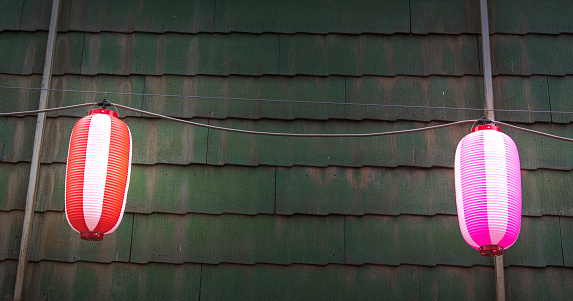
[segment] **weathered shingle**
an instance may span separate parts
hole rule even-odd
[[[416,300],[420,298],[417,287],[418,279],[418,269],[413,266],[403,266],[395,267],[368,265],[358,266],[340,265],[312,266],[295,264],[288,266],[283,266],[260,264],[252,266],[225,264],[218,265],[203,265],[201,285],[201,300],[368,300]]]
[[[475,37],[468,35],[453,36],[449,35],[376,35],[366,34],[358,36],[334,34],[325,35],[298,34],[294,35],[281,35],[280,45],[281,51],[281,74],[289,75],[306,74],[323,76],[328,75],[348,75],[352,76],[371,75],[393,76],[398,75],[415,75],[419,76],[438,75],[452,75],[457,76],[479,74],[479,59]]]
[[[46,32],[0,32],[0,55],[3,59],[0,62],[0,73],[19,74],[23,75],[36,74],[42,74],[44,63],[48,33]],[[67,33],[58,34],[56,38],[53,62],[53,74],[79,73],[80,69],[82,50],[84,37],[84,33],[71,32]]]
[[[297,118],[318,119],[344,118],[345,107],[341,104],[345,102],[345,78],[337,76],[319,77],[298,76],[294,77],[270,76],[253,77],[249,76],[231,76],[225,77],[203,76],[186,77],[184,76],[147,76],[145,85],[147,94],[180,95],[184,97],[145,96],[144,109],[150,111],[171,116],[183,118],[200,117],[225,118],[229,117],[255,119],[265,118],[282,119],[293,119]],[[305,103],[280,102],[280,100],[309,102]],[[330,104],[313,104],[313,102],[327,102]],[[193,96],[187,98],[183,96]]]
[[[496,292],[495,274],[493,267],[475,267],[469,268],[444,266],[436,267],[419,267],[420,293],[422,299],[445,300],[482,300],[495,298]],[[573,269],[567,269],[554,267],[534,268],[512,266],[505,269],[505,284],[506,300],[567,300],[573,292],[573,288],[570,284],[573,280]]]
[[[137,74],[160,75],[166,74],[189,75],[203,74],[220,75],[238,74],[251,75],[278,74],[279,37],[275,34],[258,35],[237,33],[233,34],[178,34],[172,33],[160,34],[138,33],[131,34],[101,33],[99,34],[86,34],[82,65],[82,74],[94,75],[99,74],[113,74],[122,75]]]
[[[338,0],[326,2],[313,0],[298,0],[286,2],[271,2],[262,0],[236,2],[228,0],[216,1],[215,32],[250,32],[254,33],[271,32],[287,33],[308,32],[321,34],[332,33],[378,33],[389,34],[397,32],[410,32],[408,2],[395,0],[376,1],[372,0],[362,1],[358,4],[342,0]]]
[[[121,223],[114,233],[105,236],[103,241],[95,242],[87,241],[80,239],[80,234],[76,232],[69,226],[64,212],[57,212],[49,211],[41,213],[39,212],[34,214],[33,226],[31,239],[33,242],[30,247],[29,260],[34,261],[46,260],[68,262],[82,261],[97,262],[109,262],[118,261],[125,262],[129,261],[130,251],[130,246],[133,224],[133,214],[128,213],[124,214]],[[15,245],[19,249],[19,239]]]
[[[569,300],[573,293],[573,287],[571,284],[573,281],[573,269],[569,268],[550,267],[546,267],[542,269],[537,268],[515,267],[505,268],[506,298],[512,300],[538,300],[542,299],[549,300]]]
[[[225,262],[251,264],[260,262],[280,264],[307,263],[323,265],[330,263],[344,263],[344,218],[340,216],[319,217],[309,216],[291,216],[265,215],[249,216],[228,214],[218,215],[207,215],[197,214],[177,215],[156,213],[149,215],[135,214],[131,252],[131,262],[142,263],[153,262],[179,263],[188,262],[197,262],[214,264]]]
[[[365,167],[359,168],[331,167],[323,168],[294,166],[290,168],[277,168],[277,179],[276,214],[289,214],[298,213],[318,215],[339,214],[356,215],[373,214],[388,215],[411,214],[418,215],[457,214],[454,184],[454,169],[444,168],[421,169],[408,167],[388,168]],[[573,180],[573,173],[569,171],[538,169],[533,171],[522,170],[522,193],[523,199],[522,212],[523,216],[541,216],[545,215],[566,216],[573,216],[573,190],[566,188]]]
[[[573,181],[573,173],[569,171],[564,171],[540,169],[533,171],[522,170],[522,193],[523,205],[522,214],[530,216],[550,215],[573,216],[573,190],[568,188]]]
[[[4,130],[0,132],[4,134],[1,140],[3,141],[2,162],[10,162],[15,163],[21,161],[26,161],[30,162],[31,160],[33,149],[33,144],[35,129],[35,123],[37,119],[35,116],[27,116],[25,117],[10,117],[0,118],[0,125],[3,125]]]
[[[49,28],[52,6],[52,2],[48,1],[34,0],[23,1],[23,8],[20,13],[21,19],[20,30],[25,31],[37,31],[39,30],[47,32]],[[67,1],[60,1],[60,11],[62,11],[62,6],[66,6],[70,4],[61,5]]]
[[[419,279],[419,288],[421,300],[480,300],[495,299],[496,293],[495,272],[493,267],[474,266],[470,268],[466,267],[446,266],[437,266],[435,267],[418,267]]]
[[[0,158],[3,158],[4,156],[4,142],[6,135],[6,127],[8,120],[8,118],[2,117],[0,117],[0,134],[2,139],[0,139]]]
[[[559,222],[561,233],[562,246],[563,256],[563,265],[569,267],[573,267],[573,218],[569,217],[559,217]]]
[[[555,266],[563,266],[563,254],[559,221],[560,217],[550,216],[544,216],[540,217],[522,217],[521,222],[521,229],[518,238],[513,246],[504,253],[504,265],[511,265],[536,267]]]
[[[438,120],[455,121],[469,119],[476,119],[482,116],[483,112],[479,110],[483,105],[483,92],[481,76],[465,76],[461,77],[439,76],[420,77],[406,76],[387,77],[371,76],[363,76],[361,77],[346,77],[346,95],[347,103],[358,104],[354,106],[349,104],[346,108],[346,118],[355,120],[370,119],[395,120],[410,120],[425,121]],[[479,109],[477,110],[462,110],[423,108],[425,106],[438,107]],[[368,104],[377,105],[383,106],[368,106]],[[399,107],[401,106],[415,106],[413,107]]]
[[[15,286],[15,282],[17,270],[18,260],[5,260],[0,262],[0,270],[2,270],[2,273],[0,273],[0,293],[4,298],[9,300],[13,299],[13,295]]]
[[[538,33],[550,34],[569,33],[573,32],[573,23],[570,17],[573,13],[573,4],[568,0],[536,1],[532,0],[528,1],[510,0],[497,0],[493,1],[488,1],[490,28],[490,32],[495,33],[510,33],[515,34]]]
[[[34,32],[30,33],[22,32],[0,32],[0,55],[3,59],[0,62],[0,73],[23,74],[42,73],[47,39],[47,33],[43,32]]]
[[[571,95],[573,95],[573,76],[557,77],[550,76],[548,79],[548,83],[551,106],[552,111],[573,112],[573,103],[571,100]],[[567,113],[565,114],[556,112],[551,114],[551,118],[552,122],[559,123],[569,123],[573,121],[573,113]]]
[[[519,110],[548,111],[555,110],[553,103],[549,98],[550,95],[546,76],[532,76],[528,77],[516,76],[497,76],[492,79],[495,108],[497,110]],[[539,122],[551,122],[551,113],[528,113],[520,112],[500,111],[495,113],[495,119],[499,121],[528,123]]]
[[[0,211],[0,234],[0,262],[9,259],[18,259],[22,229],[24,217],[24,211],[15,210],[10,212]]]
[[[122,263],[106,264],[81,262],[69,263],[43,261],[29,263],[29,268],[35,273],[29,273],[24,296],[32,300],[44,297],[59,299],[127,299],[134,298],[151,300],[160,298],[198,300],[200,290],[201,300],[219,300],[223,299],[244,300],[264,299],[281,300],[306,299],[320,300],[345,299],[381,299],[388,300],[445,299],[483,300],[495,295],[495,278],[493,267],[454,267],[450,266],[420,267],[404,265],[396,267],[369,265],[359,266],[347,266],[339,265],[317,266],[299,265],[283,266],[260,264],[252,266],[228,264],[212,265],[183,264],[177,265],[150,263],[146,265]],[[511,300],[566,300],[571,293],[572,270],[553,267],[540,268],[510,267],[505,269],[507,298]],[[0,268],[5,272],[0,275],[3,296],[11,296],[16,272],[17,261],[0,261]],[[113,289],[93,289],[94,282]],[[545,287],[552,289],[539,289]]]
[[[20,23],[24,1],[6,0],[2,0],[0,3],[0,31],[11,30],[16,31],[20,29]]]
[[[86,103],[94,103],[104,98],[115,104],[119,104],[132,107],[138,109],[142,109],[143,98],[142,94],[145,88],[145,77],[136,75],[126,76],[119,76],[101,75],[95,76],[73,75],[67,75],[63,76],[53,76],[51,82],[51,89],[62,90],[68,91],[52,91],[49,96],[49,100],[48,107],[58,107]],[[82,108],[52,112],[47,114],[48,117],[66,116],[79,117],[87,116],[89,111],[93,107],[82,107]],[[128,116],[140,116],[142,114],[112,107],[107,108],[118,112],[121,118]],[[126,93],[141,94],[139,95],[124,95],[111,93],[106,95],[105,92]],[[39,97],[34,101],[39,102]],[[75,92],[77,91],[88,91],[86,92]]]
[[[519,75],[523,76],[536,75],[566,75],[573,74],[573,58],[569,55],[573,50],[573,36],[568,34],[554,35],[529,34],[527,35],[507,35],[499,34],[491,36],[492,73],[495,75]]]
[[[479,2],[469,0],[461,1],[454,1],[440,0],[434,1],[412,0],[410,4],[411,32],[415,34],[442,33],[454,34],[467,33],[481,33],[480,22],[480,17]]]
[[[372,167],[352,168],[334,167],[320,168],[295,166],[291,168],[277,168],[277,194],[276,198],[277,214],[289,214],[298,213],[318,215],[339,214],[361,215],[368,214],[398,215],[403,214],[433,215],[437,213],[443,213],[456,214],[455,203],[453,169],[376,168]]]
[[[570,142],[559,140],[508,128],[501,129],[514,140],[519,150],[521,167],[523,169],[550,168],[548,169],[570,170],[573,168],[573,161],[569,155],[573,152],[573,144]],[[521,127],[535,129],[535,130],[559,136],[570,137],[572,132],[573,124],[537,123],[533,125],[525,124],[515,124]]]
[[[401,165],[414,166],[452,166],[454,149],[453,140],[457,143],[463,136],[460,127],[451,128],[448,138],[444,130],[435,133],[438,138],[432,133],[426,132],[420,135],[429,141],[421,139],[414,140],[412,134],[362,138],[305,138],[257,136],[217,131],[210,131],[208,162],[210,164],[272,165],[283,166],[301,165],[314,166],[384,166],[393,167]],[[343,121],[316,122],[312,121],[296,121],[288,122],[261,120],[256,122],[229,119],[221,121],[210,121],[214,125],[260,131],[267,131],[289,133],[357,133],[390,131],[427,125],[409,122],[385,122],[365,121],[361,122]],[[416,150],[412,151],[417,143],[432,143],[437,139],[451,140],[450,144],[440,146],[439,156],[431,156],[437,153],[432,146],[427,147],[432,151],[430,155],[428,151],[420,149],[423,153],[418,156],[426,158],[426,162],[415,163]],[[452,148],[451,154],[445,150]]]
[[[368,215],[359,217],[345,217],[346,264],[363,264],[367,263],[389,265],[412,264],[416,265],[433,266],[442,264],[460,266],[485,265],[493,265],[491,259],[483,256],[466,244],[461,234],[457,217],[440,215],[423,217],[423,216],[402,215],[398,216],[383,216]]]
[[[23,210],[25,209],[25,204],[30,171],[30,164],[26,162],[15,164],[0,162],[0,170],[3,170],[0,174],[0,211]]]
[[[189,125],[185,125],[162,119],[126,119],[124,120],[130,128],[133,141],[133,163],[148,164],[165,163],[186,165],[192,163],[205,163],[206,159],[207,145],[207,129]],[[198,119],[193,119],[193,121],[206,124],[206,120]]]
[[[0,86],[12,87],[14,88],[0,88],[0,97],[2,101],[0,101],[0,112],[17,112],[22,111],[35,110],[39,108],[40,91],[27,89],[25,88],[32,88],[39,89],[41,85],[42,75],[20,76],[16,75],[0,74]],[[19,89],[20,87],[24,89]]]
[[[470,124],[435,130],[399,135],[359,138],[303,138],[258,136],[218,131],[210,131],[208,157],[208,164],[274,165],[281,166],[303,165],[320,167],[327,166],[346,166],[350,167],[371,166],[389,167],[404,166],[431,167],[453,167],[455,149],[460,140],[470,132]],[[428,123],[401,121],[394,122],[372,121],[341,121],[335,120],[326,122],[310,121],[273,121],[263,120],[259,121],[228,119],[219,121],[210,121],[213,125],[251,130],[290,133],[372,133],[417,128],[440,124],[435,122]],[[573,151],[571,143],[507,128],[501,129],[515,141],[520,153],[522,169],[548,168],[552,169],[569,170],[573,169],[573,161],[569,155]],[[571,125],[537,123],[532,125],[522,124],[518,125],[562,136],[570,136]]]
[[[494,263],[490,259],[480,255],[478,251],[466,244],[461,235],[457,217],[440,215],[429,217],[402,215],[396,217],[367,215],[360,217],[346,217],[346,245],[347,263],[354,264],[370,263],[387,265],[412,264],[431,266],[441,264],[461,266],[484,265],[490,265]],[[506,265],[515,265],[537,267],[563,265],[563,258],[560,239],[559,217],[549,216],[541,217],[523,217],[520,235],[514,246],[504,252],[505,261]]]
[[[107,0],[92,2],[62,0],[60,6],[58,30],[63,31],[108,32],[174,32],[195,33],[201,31],[213,31],[213,25],[215,1],[199,1],[191,3],[183,1],[175,1],[165,5],[152,0],[129,0],[120,2]],[[51,1],[25,1],[24,11],[17,14],[22,16],[22,30],[32,31],[39,30],[48,30],[50,19]]]
[[[181,214],[190,212],[213,214],[229,213],[250,214],[273,214],[275,201],[275,171],[273,167],[251,167],[229,166],[220,167],[204,165],[176,166],[159,164],[152,166],[133,165],[129,194],[126,207],[127,212],[147,213],[162,212]]]
[[[145,265],[122,263],[117,262],[110,264],[87,262],[67,263],[50,261],[28,262],[28,270],[24,291],[24,297],[29,300],[47,299],[62,300],[160,300],[164,299],[175,300],[199,300],[201,272],[201,266],[196,264],[171,265],[150,263]],[[9,280],[7,284],[14,285],[16,270],[11,261],[0,262],[0,269],[7,272]],[[13,293],[13,289],[6,292],[5,296]],[[0,276],[0,282],[3,277],[3,272]]]

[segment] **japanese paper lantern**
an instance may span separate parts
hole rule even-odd
[[[492,257],[502,255],[504,250],[510,247],[516,240],[519,234],[521,222],[521,209],[522,205],[520,164],[517,147],[511,138],[500,131],[498,127],[491,125],[482,125],[474,128],[471,133],[465,136],[458,145],[455,156],[455,185],[458,216],[461,233],[466,242],[473,248],[479,250],[482,255]]]
[[[88,116],[81,118],[76,124],[71,135],[66,169],[65,204],[66,217],[73,230],[80,233],[80,237],[85,240],[98,241],[102,240],[104,235],[110,234],[119,226],[124,212],[130,177],[132,147],[130,131],[126,124],[117,118],[117,112],[105,109],[95,109],[90,111]]]

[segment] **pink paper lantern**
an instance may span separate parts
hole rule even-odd
[[[492,257],[502,255],[504,250],[510,247],[516,240],[519,234],[521,222],[521,209],[522,205],[520,163],[517,147],[511,138],[500,131],[498,127],[491,125],[482,125],[474,128],[471,133],[465,136],[458,145],[455,156],[455,178],[456,200],[460,229],[464,239],[472,248],[479,250],[482,255]]]

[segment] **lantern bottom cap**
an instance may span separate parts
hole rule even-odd
[[[85,232],[81,232],[80,235],[81,239],[89,241],[102,241],[104,236],[104,234],[99,232],[91,231],[83,231]]]
[[[479,248],[480,254],[484,256],[490,257],[494,257],[498,256],[503,255],[504,248],[498,245],[484,245]]]

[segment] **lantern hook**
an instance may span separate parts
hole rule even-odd
[[[493,123],[493,121],[492,121],[484,116],[479,119],[475,120],[471,127],[472,130],[474,128],[476,123],[482,123],[484,125],[491,123]]]
[[[98,101],[97,105],[102,107],[102,109],[106,109],[107,106],[111,106],[113,104],[110,102],[104,97],[104,99]]]

